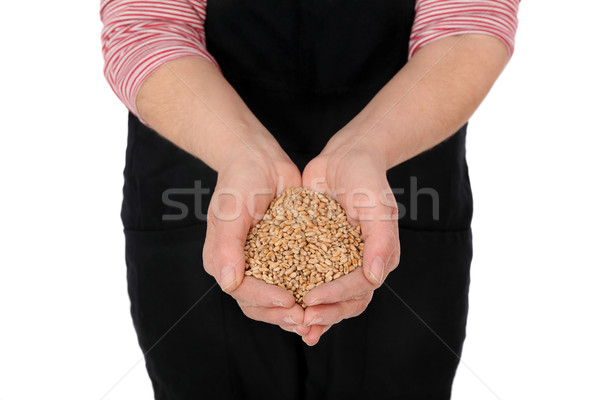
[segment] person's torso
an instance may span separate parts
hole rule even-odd
[[[208,49],[218,62],[226,78],[236,89],[252,110],[288,152],[314,154],[321,150],[329,138],[355,116],[378,91],[407,61],[409,38],[414,15],[414,0],[208,0],[205,28]]]
[[[402,67],[407,61],[409,40],[414,14],[414,0],[208,0],[205,28],[208,50],[218,62],[223,74],[258,118],[275,137],[301,170],[307,162],[321,151],[331,136],[351,120]],[[461,230],[470,228],[472,203],[465,156],[466,126],[459,131],[442,144],[388,171],[388,180],[395,191],[400,213],[400,227],[433,230]],[[216,173],[207,166],[159,137],[132,117],[130,128],[130,146],[136,150],[128,150],[128,161],[133,158],[147,160],[135,163],[139,174],[143,172],[143,179],[129,179],[139,185],[152,176],[161,176],[154,194],[136,195],[144,198],[159,196],[150,212],[169,211],[168,207],[160,203],[160,193],[170,186],[193,187],[195,181],[201,179],[204,187],[213,188],[216,182]],[[131,221],[152,221],[145,225],[159,224],[155,216],[135,215],[135,205],[131,204],[124,218]],[[211,194],[204,194],[202,200],[202,214],[206,211]],[[193,224],[194,214],[177,224]],[[195,207],[193,199],[181,197],[191,207]],[[126,193],[128,172],[133,173],[126,168]],[[162,221],[165,226],[175,224]]]

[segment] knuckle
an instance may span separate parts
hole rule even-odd
[[[244,301],[244,305],[245,304],[249,307],[258,307],[258,305],[259,305],[254,296],[251,296],[249,299]]]
[[[390,216],[392,220],[397,220],[399,215],[399,210],[396,202],[395,201],[390,204],[389,213],[390,211]]]
[[[210,271],[212,268],[209,267],[212,265],[212,257],[211,252],[208,245],[206,243],[203,247],[202,255],[203,265],[205,269],[208,273],[212,275]]]
[[[256,307],[260,305],[259,298],[257,295],[256,291],[249,291],[251,292],[246,295],[242,297],[241,295],[242,302],[243,301],[252,307]]]
[[[357,316],[363,313],[366,309],[369,303],[369,298],[368,300],[366,297],[358,301],[356,301],[354,305],[353,316]]]
[[[385,230],[386,238],[391,246],[392,247],[394,248],[399,246],[398,232],[397,227],[396,227],[392,225]]]
[[[212,202],[209,204],[209,208],[207,214],[207,231],[211,230],[216,228],[216,221],[217,219],[214,210],[214,206]]]
[[[359,300],[364,298],[370,291],[364,291],[355,295],[350,298],[352,300]]]
[[[395,267],[398,266],[401,258],[402,251],[401,246],[399,241],[398,244],[395,261]]]
[[[399,251],[395,252],[391,266],[390,271],[395,269],[398,267],[400,260],[400,251],[398,250]]]
[[[368,292],[362,300],[361,298],[362,304],[364,307],[365,308],[369,305],[371,300],[372,300],[373,296],[373,292],[369,292],[369,294]]]
[[[202,255],[203,263],[206,264],[207,264],[208,258],[209,253],[208,246],[205,241],[205,243],[203,246]]]

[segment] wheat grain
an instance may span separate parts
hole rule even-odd
[[[360,226],[352,226],[348,221],[345,212],[339,203],[328,195],[301,188],[289,188],[272,201],[263,218],[256,226],[250,229],[244,249],[246,262],[246,275],[261,279],[270,284],[276,284],[288,290],[300,305],[306,307],[303,300],[306,293],[322,283],[329,282],[351,272],[362,264],[363,243]]]

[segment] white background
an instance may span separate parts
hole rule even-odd
[[[0,224],[0,399],[100,399],[114,386],[105,399],[151,399],[152,393],[130,319],[125,277],[124,243],[119,216],[126,135],[126,112],[103,79],[97,1],[55,1],[2,2],[0,6],[1,69]],[[600,344],[600,298],[599,125],[598,7],[595,2],[525,1],[521,6],[517,50],[509,66],[471,122],[468,151],[476,209],[473,223],[475,251],[472,267],[471,305],[466,345],[454,388],[454,399],[600,399]]]

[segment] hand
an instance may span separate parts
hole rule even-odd
[[[304,310],[295,302],[295,298],[286,290],[278,286],[268,284],[251,276],[245,276],[245,266],[244,247],[249,229],[262,218],[270,202],[279,190],[289,187],[297,187],[301,185],[301,177],[297,168],[278,146],[273,151],[273,146],[268,150],[259,148],[245,149],[230,156],[219,170],[216,188],[209,205],[207,231],[203,254],[204,266],[207,272],[215,278],[223,291],[227,292],[235,299],[246,316],[255,320],[277,325],[287,331],[294,331],[301,335],[309,332],[310,328],[302,325],[304,318]]]
[[[381,286],[387,275],[399,264],[400,248],[398,233],[397,207],[386,177],[387,168],[383,157],[374,150],[365,146],[346,144],[337,144],[332,140],[321,153],[306,166],[302,176],[303,186],[318,191],[327,193],[339,201],[346,211],[350,222],[354,224],[360,223],[365,243],[363,253],[363,266],[349,274],[314,288],[303,298],[308,306],[305,310],[304,323],[312,328],[303,338],[308,345],[315,345],[321,336],[333,325],[345,319],[360,315],[370,303],[375,289]]]

